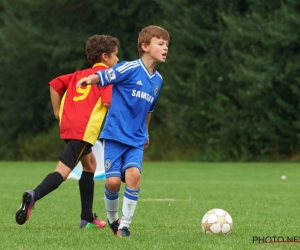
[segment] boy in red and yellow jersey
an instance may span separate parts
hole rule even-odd
[[[115,65],[118,61],[117,53],[120,45],[117,38],[106,35],[94,35],[87,40],[86,45],[86,53],[88,61],[93,64],[92,68],[77,71],[71,74],[63,75],[56,78],[49,82],[50,88],[50,96],[55,117],[59,119],[60,127],[60,138],[66,141],[66,145],[60,154],[58,164],[54,172],[47,175],[45,178],[35,189],[24,192],[22,199],[22,203],[16,214],[16,222],[21,225],[25,223],[29,218],[30,213],[36,201],[40,199],[59,187],[60,184],[65,180],[76,165],[81,161],[83,169],[81,177],[79,181],[79,186],[81,201],[81,228],[103,228],[107,224],[103,221],[97,220],[96,216],[92,211],[94,191],[94,175],[96,168],[96,160],[91,148],[97,140],[103,122],[111,101],[112,90],[111,86],[100,88],[96,86],[89,86],[76,88],[76,83],[80,80],[100,70],[104,70]]]

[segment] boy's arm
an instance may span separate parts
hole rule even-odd
[[[78,81],[76,85],[77,89],[78,88],[82,86],[86,86],[89,85],[98,84],[100,80],[99,76],[97,74],[93,74],[91,75],[86,78],[84,78]]]
[[[109,108],[111,103],[112,95],[112,85],[108,85],[108,86],[103,87],[103,90],[101,98],[103,106],[105,106],[108,110]]]
[[[128,81],[128,78],[131,78],[132,72],[132,65],[137,66],[138,66],[138,62],[128,62],[124,61],[124,62],[119,63],[110,68],[103,70],[98,71],[91,75],[86,78],[82,79],[77,82],[76,87],[78,88],[82,86],[97,84],[99,86],[97,87],[102,87],[113,84],[119,84]]]
[[[53,109],[54,115],[56,119],[59,119],[59,113],[60,109],[61,97],[65,92],[67,89],[72,79],[74,74],[67,74],[55,78],[49,82],[50,88],[50,96]]]
[[[59,115],[61,99],[60,96],[56,90],[50,85],[50,96],[53,109],[54,115],[56,119],[59,119]]]
[[[149,126],[152,113],[148,113],[147,115],[146,122],[146,126],[148,133],[148,137],[146,142],[144,146],[144,149],[148,148],[150,143],[149,132]]]

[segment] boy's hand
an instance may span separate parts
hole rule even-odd
[[[148,137],[146,142],[144,146],[144,149],[148,148],[150,143],[150,141],[149,137]]]
[[[54,115],[57,120],[59,120],[59,112],[54,112]]]
[[[78,88],[82,86],[85,86],[99,83],[99,78],[97,74],[93,74],[89,76],[81,79],[77,82],[76,87]]]
[[[83,79],[85,80],[79,80],[76,85],[77,89],[78,88],[82,86],[87,86],[88,85],[87,80]]]

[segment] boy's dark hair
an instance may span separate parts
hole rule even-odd
[[[93,64],[101,62],[101,56],[104,52],[108,56],[115,51],[116,47],[118,48],[120,45],[120,43],[118,39],[114,37],[107,35],[98,35],[96,34],[89,38],[86,42],[86,50],[87,60],[91,63]]]

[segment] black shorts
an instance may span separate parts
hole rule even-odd
[[[59,155],[59,160],[67,166],[72,170],[77,165],[80,160],[82,156],[86,155],[92,152],[92,144],[83,141],[77,140],[65,140],[66,144],[63,150]]]

